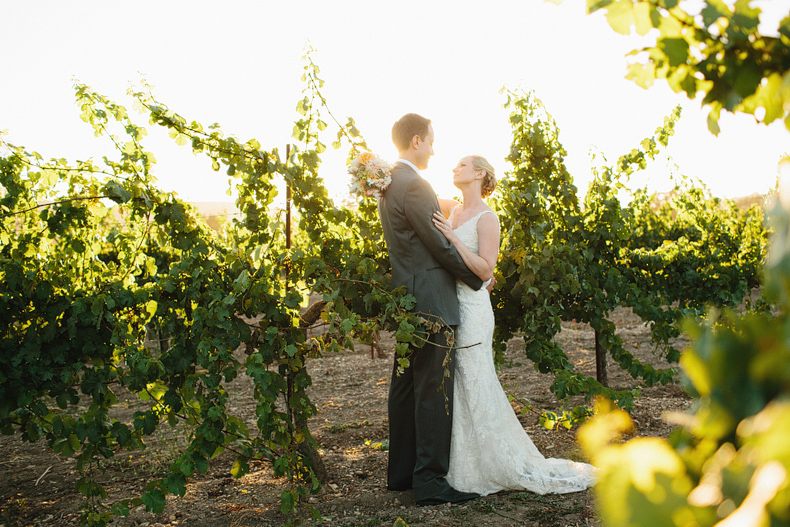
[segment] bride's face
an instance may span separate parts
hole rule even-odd
[[[477,180],[482,178],[483,171],[474,171],[472,158],[468,156],[461,159],[453,170],[453,183],[458,189],[473,183]]]

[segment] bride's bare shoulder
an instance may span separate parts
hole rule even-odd
[[[441,210],[442,214],[448,219],[453,208],[459,205],[460,203],[452,199],[445,199],[439,198],[438,200]]]
[[[498,217],[495,211],[489,207],[487,205],[484,210],[482,210],[480,218],[478,222],[478,232],[482,229],[499,231],[499,221]]]

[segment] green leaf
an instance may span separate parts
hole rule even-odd
[[[84,254],[87,248],[86,244],[80,239],[75,239],[71,240],[71,248],[73,249],[75,253],[80,254]]]
[[[47,170],[47,171],[42,172],[42,177],[41,182],[45,185],[49,187],[54,186],[58,181],[58,176],[56,172]]]
[[[153,489],[143,494],[142,498],[147,510],[155,514],[159,514],[163,512],[166,502],[165,497],[162,491],[158,489]]]
[[[250,282],[249,275],[249,271],[246,269],[244,269],[233,282],[233,290],[237,293],[241,293],[248,289]]]
[[[762,81],[762,74],[757,65],[747,63],[739,68],[735,77],[734,88],[736,93],[740,96],[745,98],[755,93]]]
[[[732,12],[723,0],[706,0],[705,7],[701,10],[704,26],[709,27],[719,19],[723,17],[729,19],[732,14]]]
[[[199,474],[204,474],[208,471],[209,465],[208,460],[204,457],[197,455],[193,455],[193,460],[196,468]]]
[[[638,438],[621,447],[610,447],[616,450],[619,459],[610,458],[610,462],[614,461],[619,464],[619,468],[612,470],[607,462],[606,475],[596,484],[596,491],[604,493],[599,505],[606,516],[621,519],[621,525],[675,525],[674,518],[695,518],[688,501],[688,496],[693,487],[684,465],[676,453],[664,442],[658,438]],[[617,491],[623,484],[627,485],[629,490],[623,493]],[[713,512],[713,521],[704,521],[703,524],[711,525],[718,519]]]
[[[553,430],[557,424],[558,418],[557,414],[553,412],[545,412],[540,416],[539,421],[540,425],[549,430]]]
[[[239,456],[235,460],[230,472],[232,477],[239,478],[249,471],[249,466],[248,466],[246,458]]]
[[[396,339],[399,343],[407,343],[413,341],[414,337],[415,326],[411,324],[407,321],[403,320],[399,325],[395,335]]]
[[[606,7],[610,5],[614,0],[586,0],[586,5],[587,13],[590,14],[598,10]]]
[[[100,296],[95,299],[94,300],[91,305],[91,312],[94,316],[99,317],[102,315],[105,305],[104,298]]]
[[[305,116],[307,113],[309,109],[309,100],[306,96],[305,98],[298,102],[296,107],[296,111],[301,115]]]
[[[146,258],[146,271],[149,277],[153,277],[157,275],[158,270],[156,264],[156,260],[152,257]]]
[[[634,23],[635,16],[633,4],[631,0],[617,0],[609,5],[606,14],[606,18],[613,30],[620,34],[627,35],[631,34],[631,28]]]
[[[761,11],[759,8],[750,6],[751,0],[737,0],[735,3],[735,7],[734,14],[732,18],[732,24],[739,29],[742,34],[753,34],[757,32],[759,21],[759,15]]]
[[[128,202],[132,197],[132,193],[123,187],[121,183],[115,180],[110,180],[104,185],[103,190],[104,194],[108,196],[112,200],[120,204]]]
[[[637,34],[644,36],[654,27],[653,19],[653,15],[657,10],[652,6],[650,2],[642,1],[644,2],[637,2],[634,8],[634,12],[633,12],[635,28]]]
[[[676,67],[682,64],[685,64],[688,59],[689,53],[689,46],[685,39],[681,38],[663,38],[658,40],[658,46],[668,58],[671,67]]]
[[[168,491],[172,494],[179,496],[184,496],[186,491],[186,480],[183,474],[179,473],[171,473],[167,479],[167,485]]]
[[[280,510],[283,514],[287,514],[293,511],[296,499],[295,492],[287,490],[281,494],[280,506]]]
[[[718,136],[720,129],[718,123],[718,112],[711,111],[708,115],[707,120],[707,125],[709,130],[713,135]]]

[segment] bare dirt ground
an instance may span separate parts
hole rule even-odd
[[[367,346],[313,360],[308,365],[314,383],[310,395],[320,412],[309,422],[331,479],[310,501],[323,515],[317,525],[364,526],[390,526],[400,517],[410,526],[516,526],[571,527],[597,525],[593,492],[542,496],[527,492],[501,492],[463,505],[416,507],[412,493],[386,491],[387,429],[386,401],[392,362],[393,338],[385,334],[381,345],[389,357],[372,359]],[[279,512],[279,496],[288,483],[282,478],[274,478],[269,463],[253,463],[251,472],[238,480],[230,476],[233,454],[224,454],[213,460],[209,472],[189,482],[185,497],[169,497],[164,514],[149,514],[141,507],[113,520],[111,525],[122,527],[170,526],[209,527],[281,526],[287,518]],[[18,436],[0,436],[0,527],[77,525],[81,497],[74,488],[79,477],[73,460],[52,453],[43,441],[33,444],[23,443]],[[549,390],[551,377],[537,373],[523,351],[523,341],[517,338],[509,342],[506,363],[499,372],[501,382],[516,399],[513,404],[526,430],[544,456],[583,460],[575,441],[576,429],[547,431],[538,423],[539,410],[559,410],[584,402],[579,398],[559,402]],[[145,482],[166,475],[169,463],[176,458],[188,431],[163,425],[145,452],[120,454],[108,462],[100,479],[109,493],[108,503],[142,493]],[[660,419],[663,412],[687,409],[691,402],[678,383],[643,389],[632,410],[638,435],[667,437],[671,427]],[[578,370],[593,376],[595,365],[593,331],[585,324],[565,322],[557,340]],[[641,360],[663,368],[667,364],[654,355],[647,328],[629,310],[619,309],[612,316],[628,350]],[[241,375],[228,389],[235,396],[231,411],[253,423],[255,419],[251,380]],[[639,385],[610,361],[609,384],[618,389]],[[146,404],[129,395],[115,417],[127,420]],[[535,410],[521,416],[520,399],[530,400]],[[304,524],[317,524],[305,515]]]

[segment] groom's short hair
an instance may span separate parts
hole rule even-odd
[[[400,151],[407,150],[414,136],[416,135],[423,139],[428,135],[431,120],[414,113],[409,113],[400,118],[392,127],[392,140],[396,147]]]

